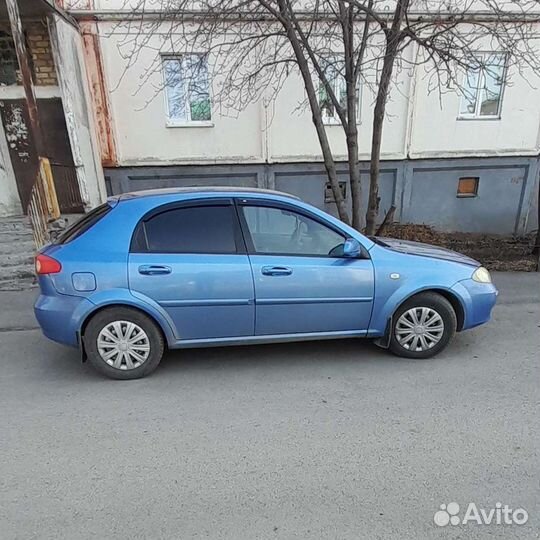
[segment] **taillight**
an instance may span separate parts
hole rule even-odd
[[[59,273],[62,268],[61,263],[53,258],[43,254],[38,254],[35,260],[35,264],[36,274],[41,275]]]

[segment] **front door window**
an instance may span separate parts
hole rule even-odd
[[[259,254],[269,254],[299,256],[325,256],[338,257],[342,255],[345,237],[343,235],[313,219],[302,214],[279,208],[258,206],[244,206],[243,210],[255,252]]]

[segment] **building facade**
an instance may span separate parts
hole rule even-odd
[[[182,50],[166,45],[155,22],[135,60],[124,52],[134,27],[122,24],[130,15],[123,0],[64,0],[63,7],[78,23],[78,36],[73,28],[64,29],[78,45],[88,103],[89,144],[100,155],[107,194],[115,194],[133,190],[178,186],[235,185],[265,187],[290,192],[319,207],[335,213],[310,112],[299,104],[305,102],[305,91],[300,77],[292,72],[277,95],[271,90],[239,111],[223,111],[212,99],[218,83],[207,68]],[[393,204],[397,209],[395,219],[401,222],[424,223],[441,230],[522,235],[536,229],[540,144],[540,81],[535,73],[509,73],[509,83],[498,84],[496,74],[504,65],[496,51],[486,51],[494,68],[478,76],[477,85],[465,98],[455,93],[430,92],[428,77],[421,66],[402,72],[390,95],[383,135],[379,220]],[[361,172],[364,206],[367,201],[369,157],[374,96],[370,88],[361,88],[359,124]],[[328,114],[326,127],[348,204],[350,199],[347,177],[345,137],[341,128]],[[95,195],[87,196],[84,204],[94,204],[102,195],[100,173],[94,178],[88,176],[78,184]],[[55,89],[73,101],[81,89],[71,84],[71,73]],[[197,65],[197,92],[188,91],[181,75]],[[61,36],[56,54],[56,72],[64,74],[67,52]],[[484,86],[492,91],[487,98],[480,91]],[[166,19],[162,21],[164,35],[169,32]],[[12,185],[10,198],[16,199]]]
[[[92,110],[92,103],[84,63],[82,40],[76,21],[48,0],[1,0],[0,8],[0,216],[15,216],[27,213],[39,158],[48,157],[61,211],[65,214],[82,213],[100,203],[106,194]],[[32,119],[32,105],[28,102],[27,89],[33,94],[36,103],[40,142],[36,130],[36,118]],[[20,21],[20,37],[23,50],[17,50],[12,28],[16,20]],[[25,88],[23,83],[24,73],[19,58],[26,58],[31,89]]]

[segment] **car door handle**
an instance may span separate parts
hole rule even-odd
[[[145,275],[159,275],[170,274],[172,271],[171,267],[163,265],[141,265],[138,269],[139,273]]]
[[[286,276],[292,274],[292,269],[288,267],[278,266],[266,266],[262,267],[261,271],[263,275],[272,276]]]

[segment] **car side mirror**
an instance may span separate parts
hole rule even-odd
[[[355,258],[359,256],[361,252],[361,246],[357,239],[351,238],[347,238],[343,245],[343,256],[350,258]]]

